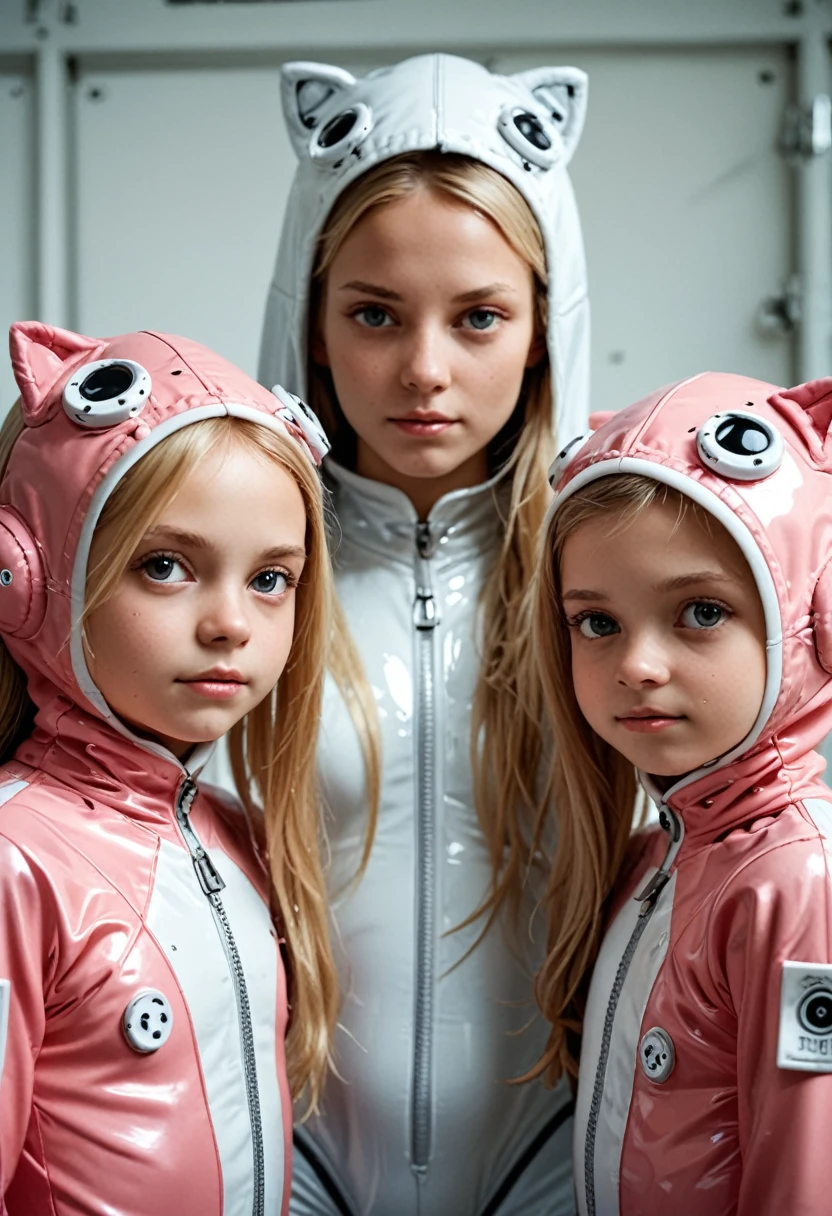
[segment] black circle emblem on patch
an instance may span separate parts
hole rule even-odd
[[[745,418],[731,417],[718,426],[715,435],[716,444],[728,451],[739,456],[753,456],[765,451],[769,448],[771,440],[768,432],[764,427],[753,421]]]
[[[528,142],[541,151],[547,151],[551,146],[551,141],[545,133],[541,124],[537,117],[527,112],[521,112],[514,115],[513,121],[518,130]]]
[[[816,1035],[823,1036],[832,1033],[832,992],[825,990],[820,990],[808,994],[801,1002],[798,1011],[798,1018],[804,1029]]]
[[[357,110],[349,109],[336,116],[327,123],[320,132],[317,138],[318,145],[323,148],[331,148],[338,144],[347,137],[352,130],[358,118]]]
[[[79,387],[79,393],[85,399],[92,402],[99,402],[113,399],[124,393],[132,386],[134,378],[132,370],[121,364],[112,364],[105,367],[99,368],[88,376]]]

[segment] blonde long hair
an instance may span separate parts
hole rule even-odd
[[[634,767],[591,729],[580,711],[572,685],[570,637],[561,602],[560,565],[566,540],[585,524],[602,516],[610,520],[610,535],[623,530],[651,504],[669,502],[677,506],[680,520],[692,510],[706,527],[711,517],[690,499],[662,483],[639,475],[606,475],[569,496],[553,518],[545,534],[535,595],[534,638],[546,705],[557,742],[552,771],[558,844],[546,894],[548,929],[547,957],[536,979],[536,998],[551,1027],[545,1052],[530,1075],[544,1074],[553,1085],[562,1074],[577,1076],[581,1006],[588,977],[600,947],[607,903],[622,867],[633,826],[637,785]]]
[[[471,745],[475,800],[480,821],[489,846],[492,868],[492,887],[467,924],[485,914],[484,936],[506,900],[516,914],[528,874],[534,825],[549,795],[538,787],[543,745],[540,721],[541,704],[530,646],[531,606],[530,588],[536,561],[536,540],[550,497],[546,475],[554,450],[549,358],[546,353],[537,365],[527,370],[521,394],[510,423],[492,444],[489,454],[492,474],[504,463],[511,486],[501,550],[483,592],[482,662],[472,710]],[[398,155],[369,170],[339,197],[319,237],[312,274],[307,349],[312,352],[320,326],[328,271],[345,238],[367,212],[425,188],[458,200],[493,221],[513,250],[533,271],[535,336],[547,334],[547,269],[542,234],[525,200],[507,179],[480,161],[460,155],[429,151]],[[335,457],[350,463],[354,453],[354,437],[339,407],[330,372],[310,360],[308,381],[311,403],[333,439]],[[377,822],[379,800],[371,802],[360,874],[368,859]],[[358,691],[366,681],[354,667],[342,675],[343,682]],[[378,774],[365,746],[370,783],[378,789]],[[366,703],[366,694],[354,691],[352,701]]]
[[[236,443],[258,459],[273,462],[295,481],[303,498],[306,516],[306,561],[297,592],[294,640],[276,690],[230,731],[230,748],[235,784],[252,823],[262,823],[281,933],[285,941],[291,1018],[286,1047],[288,1076],[293,1098],[305,1093],[310,1111],[316,1106],[326,1073],[338,1005],[338,986],[329,937],[327,901],[320,857],[320,822],[316,772],[316,741],[331,624],[333,596],[319,477],[294,441],[262,424],[223,416],[187,425],[153,447],[124,477],[106,503],[95,531],[106,543],[106,554],[88,573],[83,618],[113,595],[145,531],[161,516],[185,478],[216,452]],[[0,693],[7,691],[6,670],[19,682],[23,677],[0,642]],[[0,436],[0,455],[7,455],[21,427],[18,410]],[[14,705],[4,713],[4,723],[21,717],[21,709]]]

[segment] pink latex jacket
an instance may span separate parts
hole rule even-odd
[[[767,677],[763,703],[751,733],[736,749],[678,780],[663,795],[643,778],[658,807],[661,827],[637,836],[591,982],[582,1047],[574,1156],[579,1212],[593,1216],[729,1216],[818,1216],[832,1210],[832,1157],[826,1141],[832,1103],[832,794],[820,780],[824,761],[812,750],[832,726],[832,379],[785,390],[736,376],[705,374],[659,393],[613,416],[582,447],[572,446],[555,477],[558,507],[573,491],[602,475],[640,473],[677,488],[711,512],[736,539],[753,572],[764,608],[767,638]]]
[[[218,356],[187,340],[149,332],[100,341],[30,322],[11,329],[11,350],[26,426],[13,451],[0,491],[0,635],[24,672],[38,713],[34,732],[0,773],[0,1212],[12,1216],[251,1216],[275,1216],[288,1210],[292,1111],[285,1070],[286,986],[276,930],[269,909],[269,881],[240,811],[199,787],[199,771],[211,748],[198,748],[185,767],[160,745],[133,735],[111,712],[89,676],[81,642],[80,621],[91,538],[101,509],[127,470],[164,436],[199,419],[230,414],[286,431],[319,460],[321,446],[296,400],[267,392]]]

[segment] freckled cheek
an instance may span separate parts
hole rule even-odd
[[[590,723],[601,712],[605,706],[607,681],[596,665],[588,663],[585,655],[577,653],[573,646],[572,659],[572,671],[573,685],[577,702],[581,711]]]
[[[113,611],[100,621],[91,633],[96,658],[100,665],[111,671],[141,677],[142,673],[153,667],[175,663],[176,653],[182,649],[176,641],[183,637],[175,612],[170,611],[171,605],[140,605],[135,602],[126,601],[113,606]]]

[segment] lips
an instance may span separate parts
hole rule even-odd
[[[248,682],[238,671],[229,669],[215,668],[209,671],[193,677],[176,681],[185,685],[191,692],[200,697],[219,701],[232,699]]]
[[[644,706],[642,707],[635,707],[626,714],[617,716],[616,720],[627,730],[640,733],[654,733],[667,728],[683,720],[686,715],[674,715],[656,707]]]
[[[418,411],[392,420],[398,422],[431,423],[452,423],[454,420],[436,411]]]
[[[455,425],[457,420],[450,418],[434,411],[416,412],[400,417],[389,419],[400,432],[413,436],[429,437],[438,435]]]
[[[191,683],[210,682],[244,684],[248,682],[238,670],[217,667],[190,677],[180,678],[178,682]]]

